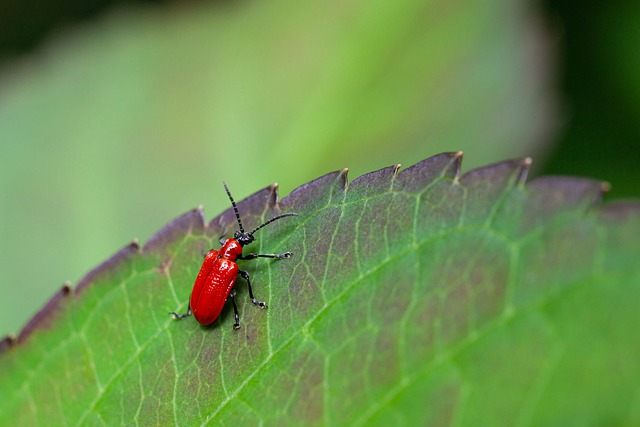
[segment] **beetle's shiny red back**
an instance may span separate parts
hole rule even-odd
[[[204,325],[208,325],[214,322],[218,317],[232,289],[238,274],[238,266],[234,261],[221,257],[219,252],[215,250],[211,250],[206,256],[202,266],[196,278],[190,300],[190,307],[193,314],[197,321]]]

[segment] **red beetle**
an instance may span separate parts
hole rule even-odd
[[[239,269],[236,260],[251,260],[259,257],[268,258],[283,259],[291,257],[291,251],[280,254],[260,254],[250,253],[246,255],[242,254],[243,246],[250,244],[255,240],[253,234],[263,227],[281,218],[291,216],[299,216],[294,213],[287,213],[276,216],[249,232],[245,232],[240,217],[236,204],[226,184],[223,184],[234,209],[240,231],[235,232],[233,237],[225,240],[221,238],[222,248],[218,250],[211,249],[206,255],[201,268],[195,280],[187,312],[183,314],[169,313],[176,319],[181,319],[193,314],[197,321],[205,326],[214,322],[219,316],[227,299],[231,299],[233,306],[235,317],[234,329],[240,329],[238,310],[234,298],[236,293],[233,288],[238,275],[242,276],[247,282],[250,296],[252,303],[263,309],[267,307],[265,303],[258,300],[254,297],[248,272]]]

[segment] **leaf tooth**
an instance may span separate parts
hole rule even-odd
[[[338,179],[339,177],[341,184],[342,182],[342,189],[343,191],[347,189],[348,183],[348,175],[349,169],[347,168],[342,168],[342,169],[338,171]]]
[[[347,187],[348,168],[343,169],[326,174],[298,187],[291,192],[279,202],[279,207],[284,211],[298,211],[304,207],[305,212],[320,208],[320,204],[325,205],[329,195],[335,192],[344,193]]]
[[[15,336],[11,335],[7,335],[1,340],[0,341],[0,354],[10,349],[15,345],[16,341],[16,340]]]
[[[457,151],[459,152],[455,152],[454,159],[456,160],[454,164],[455,164],[455,174],[453,180],[454,184],[457,185],[459,184],[459,180],[461,175],[461,165],[464,153],[461,151]]]
[[[48,301],[26,324],[22,329],[17,339],[17,343],[20,343],[24,341],[37,329],[44,329],[51,325],[53,317],[57,312],[59,307],[63,300],[67,298],[72,293],[70,283],[68,281],[63,284],[62,288],[51,297]]]
[[[546,198],[546,204],[554,202],[565,207],[575,207],[586,204],[590,206],[600,204],[605,192],[608,188],[608,184],[603,182],[589,179],[565,176],[544,176],[532,180],[527,186],[528,190],[535,195]]]
[[[520,185],[524,185],[527,179],[528,175],[532,163],[532,159],[531,157],[527,157],[523,159],[522,160],[521,170],[518,178],[518,182]]]
[[[526,179],[532,159],[526,158],[524,159],[519,159],[503,161],[486,166],[470,170],[463,175],[460,180],[461,185],[468,187],[483,187],[493,192],[500,192],[505,189],[521,183]]]
[[[358,197],[367,196],[371,196],[391,189],[397,176],[400,165],[396,164],[360,176],[353,180],[349,185],[350,191],[355,191],[358,195]]]
[[[278,182],[275,182],[266,188],[270,191],[271,196],[268,200],[268,206],[269,208],[273,208],[278,205],[279,193],[279,186]]]
[[[456,152],[446,152],[430,157],[403,170],[398,174],[394,186],[397,190],[405,191],[411,193],[418,193],[424,190],[424,188],[438,179],[447,178],[455,182],[460,173],[460,169],[463,153],[460,151]]]

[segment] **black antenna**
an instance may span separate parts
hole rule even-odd
[[[235,202],[225,182],[223,180],[223,184],[229,198],[232,204],[239,226],[240,231],[244,234],[245,233],[243,227],[237,207]]]
[[[248,233],[251,236],[260,229],[265,226],[275,221],[284,217],[295,216],[299,216],[298,214],[294,213],[286,213],[274,217],[269,220],[261,225],[255,228],[255,229]]]

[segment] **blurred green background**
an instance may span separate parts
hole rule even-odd
[[[74,284],[88,271],[137,236],[142,243],[172,218],[203,203],[209,218],[228,207],[220,181],[226,180],[238,200],[276,181],[282,194],[329,171],[349,167],[351,177],[396,163],[408,166],[439,151],[465,151],[464,170],[509,158],[532,156],[536,173],[582,175],[611,182],[610,198],[640,196],[640,3],[620,1],[583,3],[574,0],[538,2],[516,0],[299,2],[295,1],[82,1],[4,0],[0,4],[0,335],[16,332],[66,279]]]

